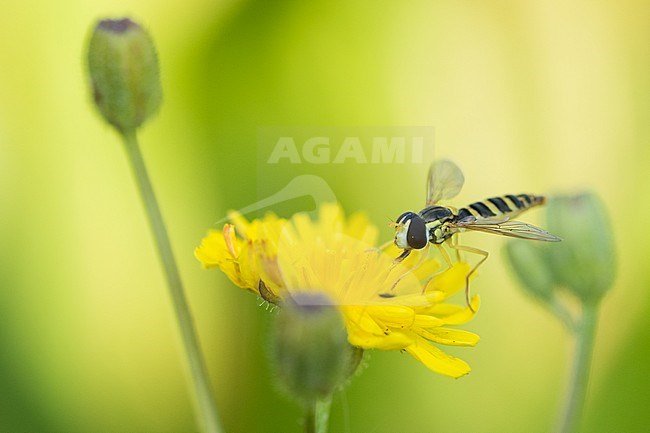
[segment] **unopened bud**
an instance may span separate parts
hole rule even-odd
[[[91,37],[88,49],[88,65],[94,101],[101,113],[107,121],[121,132],[133,131],[158,110],[162,99],[162,91],[160,82],[158,61],[154,44],[147,32],[128,18],[113,20],[102,20],[97,24]]]
[[[536,245],[529,241],[521,240],[514,240],[506,243],[506,255],[525,292],[542,301],[548,303],[554,297],[555,282],[546,259],[546,252],[543,247]]]
[[[587,193],[574,196],[564,196],[555,198],[549,202],[547,224],[549,231],[562,237],[564,241],[553,246],[553,252],[547,256],[557,284],[565,287],[585,302],[595,302],[601,299],[612,284],[615,276],[615,249],[611,226],[604,206],[594,193]]]
[[[312,404],[331,395],[337,388],[343,385],[353,371],[351,364],[359,365],[358,352],[347,342],[347,333],[340,314],[324,294],[306,293],[292,294],[293,298],[284,304],[277,317],[272,343],[272,359],[280,382],[286,390],[304,404]]]

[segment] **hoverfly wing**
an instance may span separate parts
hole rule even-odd
[[[545,230],[534,225],[514,220],[502,220],[478,219],[470,217],[454,223],[454,227],[478,231],[516,238],[535,240],[550,242],[560,242],[562,239],[550,233]]]
[[[433,162],[430,168],[428,177],[426,206],[430,206],[435,204],[441,200],[453,198],[461,191],[464,183],[464,177],[459,167],[454,163],[448,160],[440,160]]]

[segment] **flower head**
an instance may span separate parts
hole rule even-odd
[[[304,292],[323,292],[333,301],[342,314],[350,344],[363,349],[405,350],[432,370],[451,377],[459,377],[469,373],[470,367],[464,361],[446,354],[432,343],[459,346],[474,346],[479,340],[478,335],[447,326],[465,324],[475,315],[469,307],[446,303],[447,298],[464,288],[469,266],[461,261],[442,273],[436,261],[425,256],[425,252],[415,251],[403,262],[395,264],[393,260],[400,252],[394,245],[382,251],[375,247],[378,231],[361,212],[346,218],[341,208],[333,203],[320,206],[318,219],[314,221],[302,212],[286,220],[269,213],[262,219],[250,221],[235,213],[231,214],[232,224],[226,224],[222,231],[211,231],[196,250],[196,256],[206,268],[218,267],[236,284],[253,292],[270,302],[279,304]],[[478,310],[479,298],[474,296],[471,308]]]

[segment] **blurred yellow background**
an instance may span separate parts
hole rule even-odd
[[[266,361],[268,312],[216,271],[204,272],[192,255],[203,234],[229,210],[257,201],[256,136],[259,127],[271,125],[360,126],[414,125],[435,127],[436,154],[457,160],[468,180],[456,204],[504,193],[534,192],[547,194],[595,190],[610,209],[618,250],[618,280],[605,301],[599,328],[584,432],[644,432],[649,422],[650,380],[650,325],[648,300],[650,193],[650,4],[646,1],[509,1],[311,2],[289,1],[71,1],[4,1],[0,21],[0,222],[0,432],[179,432],[196,430],[170,303],[145,218],[118,136],[102,122],[90,102],[85,67],[85,48],[91,27],[99,18],[129,15],[149,29],[159,50],[165,99],[162,111],[140,133],[142,148],[169,229],[206,355],[226,432],[299,431],[300,410],[275,390]],[[331,431],[370,432],[547,432],[551,428],[567,374],[573,342],[558,322],[518,290],[501,256],[504,239],[469,234],[464,242],[493,252],[472,289],[482,294],[482,311],[467,328],[482,336],[477,348],[452,351],[473,365],[472,374],[456,381],[432,373],[407,355],[372,352],[364,372],[334,401]],[[336,192],[347,211],[366,210],[382,231],[382,241],[391,238],[386,219],[423,206],[425,170],[406,173],[386,168],[382,178],[368,179],[351,170],[342,181],[351,186]],[[535,211],[525,219],[540,224],[542,212]]]

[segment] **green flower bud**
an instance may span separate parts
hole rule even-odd
[[[347,342],[347,333],[339,312],[324,294],[306,293],[292,294],[293,299],[284,304],[276,319],[272,344],[271,356],[280,383],[290,394],[306,405],[310,405],[331,395],[336,389],[344,384],[359,363],[358,351]]]
[[[557,284],[566,288],[584,302],[591,303],[598,302],[611,286],[615,276],[615,247],[611,228],[606,210],[595,194],[587,193],[581,195],[557,197],[549,201],[548,208],[547,226],[549,231],[563,238],[563,242],[555,244],[547,256]]]
[[[133,131],[156,112],[161,104],[162,94],[157,56],[153,42],[145,30],[128,18],[114,20],[102,20],[96,26],[90,40],[88,51],[88,65],[94,101],[106,121],[122,132]]]
[[[531,241],[517,240],[507,242],[505,251],[512,268],[519,280],[524,291],[545,303],[549,303],[554,296],[555,284],[553,276],[545,259],[545,251],[538,245],[534,245]]]

